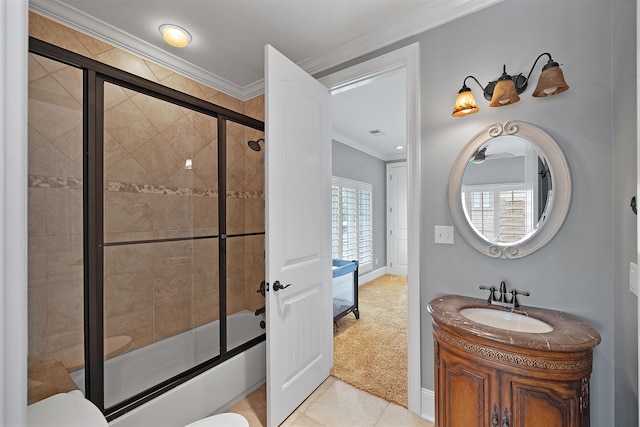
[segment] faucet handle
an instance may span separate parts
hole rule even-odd
[[[520,306],[519,302],[517,298],[517,295],[530,296],[530,292],[520,292],[514,289],[509,292],[513,295],[512,296],[511,301],[508,303],[512,303],[514,307],[514,309],[518,309]]]
[[[480,286],[479,289],[484,290],[489,290],[490,292],[490,294],[488,300],[487,299],[488,304],[491,304],[493,300],[494,301],[498,301],[497,296],[496,298],[495,293],[498,289],[493,286],[489,287],[484,286]]]

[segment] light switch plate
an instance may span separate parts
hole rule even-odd
[[[435,243],[440,244],[454,244],[454,226],[435,226]]]
[[[630,263],[629,278],[629,288],[630,292],[637,296],[638,296],[638,265],[632,262]]]

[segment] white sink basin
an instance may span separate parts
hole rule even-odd
[[[536,333],[545,333],[553,331],[553,327],[545,322],[535,318],[530,317],[526,315],[513,312],[487,308],[466,308],[459,311],[463,316],[475,322],[489,326],[502,329],[519,332]]]

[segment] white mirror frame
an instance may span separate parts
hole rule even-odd
[[[458,156],[452,169],[449,181],[449,205],[455,223],[460,233],[469,244],[479,251],[488,256],[495,258],[515,259],[529,255],[549,242],[555,235],[563,224],[569,210],[572,190],[570,173],[567,161],[561,149],[554,139],[541,129],[531,124],[520,121],[509,121],[504,124],[496,123],[487,127],[473,137]],[[468,163],[476,151],[484,144],[492,139],[503,135],[513,135],[523,138],[535,145],[546,159],[551,175],[553,193],[548,202],[547,217],[537,230],[526,239],[513,244],[498,244],[490,242],[478,234],[469,222],[465,214],[461,194],[461,188],[464,174]]]

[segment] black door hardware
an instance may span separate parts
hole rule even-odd
[[[285,285],[287,286],[282,285],[279,281],[275,281],[273,285],[273,288],[274,292],[279,290],[284,289],[292,285],[290,284]]]

